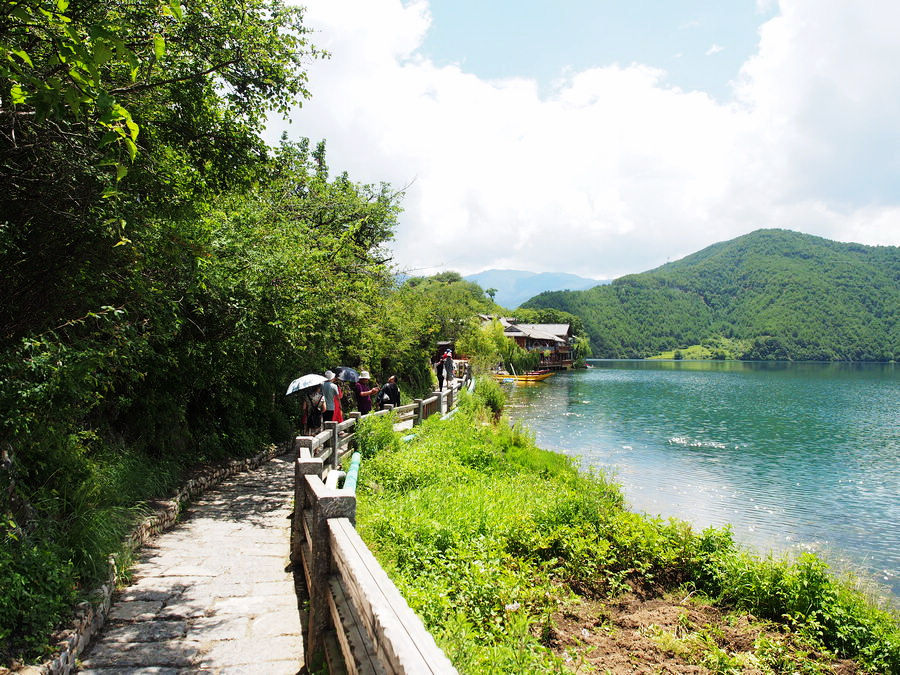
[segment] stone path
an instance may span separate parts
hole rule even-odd
[[[293,466],[287,455],[271,460],[254,471],[235,476],[204,495],[189,507],[182,522],[140,551],[132,584],[115,596],[105,627],[81,660],[81,672],[102,675],[118,673],[253,673],[280,674],[297,673],[304,664],[301,622],[293,574],[284,571],[289,562],[289,514],[292,507]]]

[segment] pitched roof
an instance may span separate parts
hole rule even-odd
[[[552,334],[560,337],[567,336],[570,331],[570,324],[536,324],[541,329]]]
[[[518,323],[515,319],[507,317],[496,317],[501,324],[504,329],[504,334],[509,336],[520,335],[524,335],[533,339],[545,340],[559,342],[565,342],[570,332],[570,324],[536,324]],[[495,317],[481,314],[480,318],[485,322],[495,319]]]
[[[560,326],[560,324],[520,324],[512,324],[503,330],[505,334],[521,333],[530,338],[555,342],[564,342],[566,341],[552,331],[548,329]]]

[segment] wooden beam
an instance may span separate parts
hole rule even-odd
[[[341,646],[347,672],[353,675],[357,673],[364,675],[386,675],[387,671],[379,664],[374,647],[364,628],[360,623],[352,603],[348,601],[339,577],[333,576],[329,582],[329,605],[338,640]]]
[[[329,430],[325,429],[317,434],[313,439],[311,446],[312,454],[316,454],[316,450],[320,448],[331,438],[331,434]]]
[[[325,635],[329,628],[328,590],[328,580],[331,573],[332,557],[328,524],[330,519],[338,518],[355,521],[356,501],[355,496],[326,488],[319,477],[314,475],[304,475],[305,489],[312,511],[308,526],[308,539],[311,547],[309,564],[309,582],[308,587],[310,598],[308,633],[306,643],[307,663],[316,663],[323,655]]]
[[[372,555],[348,519],[336,518],[328,521],[332,554],[346,592],[373,642],[379,658],[388,670],[406,675],[457,673],[451,663]]]

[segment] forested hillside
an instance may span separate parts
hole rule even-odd
[[[610,358],[643,358],[668,350],[704,344],[723,359],[725,355],[745,359],[884,361],[900,358],[900,248],[841,243],[785,230],[761,230],[729,241],[718,243],[682,259],[644,273],[621,277],[611,284],[587,290],[543,293],[524,303],[523,307],[563,309],[581,317],[590,335],[594,356]]]

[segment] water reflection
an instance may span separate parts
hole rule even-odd
[[[590,370],[558,375],[534,386],[508,385],[510,417],[527,421],[541,445],[581,457],[584,463],[615,472],[633,509],[685,518],[699,527],[732,523],[738,539],[756,546],[778,550],[801,547],[821,550],[834,563],[866,568],[895,592],[900,594],[900,474],[896,468],[900,441],[900,373],[895,364],[751,363],[668,361],[600,361]]]

